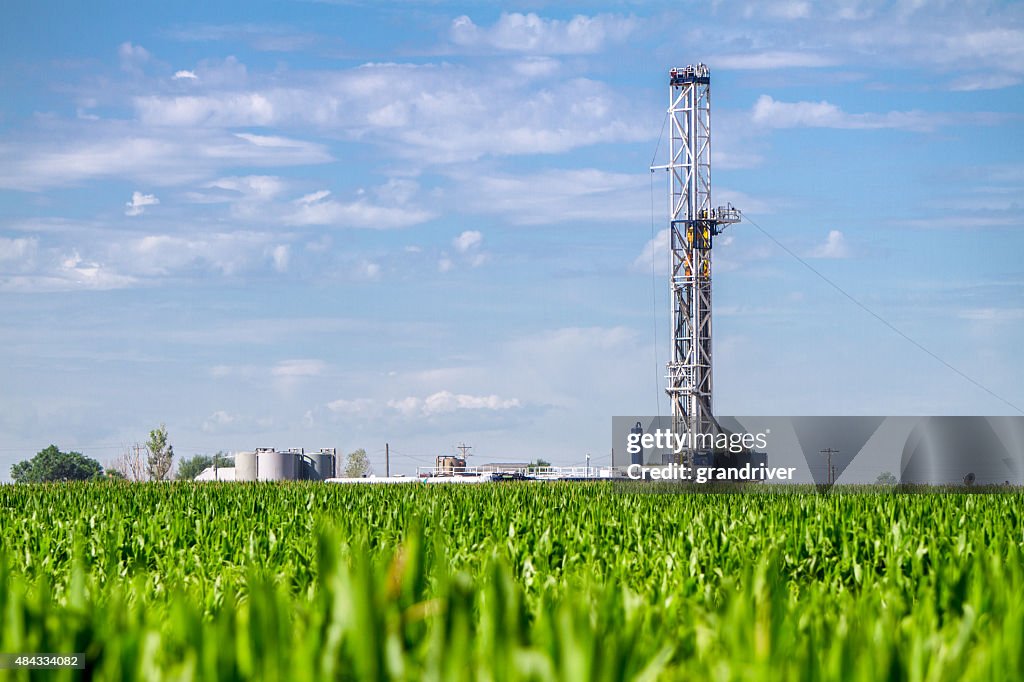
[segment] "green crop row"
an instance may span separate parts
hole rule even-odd
[[[606,680],[629,679],[957,680],[1024,679],[1024,495],[1010,491],[983,495],[789,491],[761,486],[743,494],[654,494],[603,484],[510,484],[472,486],[334,486],[319,484],[147,484],[0,486],[0,652],[85,653],[90,679],[259,680],[347,679],[386,680]],[[81,679],[83,671],[6,671],[12,679]]]

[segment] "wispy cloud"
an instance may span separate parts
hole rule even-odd
[[[365,198],[347,202],[330,199],[331,191],[321,190],[302,197],[293,202],[293,209],[286,218],[286,222],[293,225],[326,225],[336,227],[348,227],[378,229],[390,229],[408,227],[430,220],[435,215],[430,211],[409,206],[397,205],[388,206],[373,203]]]
[[[826,101],[812,102],[808,101],[790,102],[775,101],[770,95],[760,95],[752,111],[752,119],[755,124],[771,128],[811,127],[845,129],[899,129],[918,132],[928,132],[969,118],[977,123],[995,123],[1006,119],[1005,115],[996,114],[972,113],[955,115],[918,110],[877,113],[847,113],[836,105]]]
[[[275,52],[290,52],[310,48],[320,40],[316,34],[298,31],[288,26],[267,24],[239,23],[241,24],[201,24],[179,27],[166,32],[171,38],[185,42],[218,42],[237,41],[245,43],[257,50]]]
[[[104,121],[84,121],[62,126],[57,130],[36,139],[23,139],[0,148],[0,187],[33,191],[49,187],[72,185],[92,180],[115,178],[134,179],[158,186],[176,185],[216,176],[225,168],[242,165],[253,167],[274,167],[324,163],[332,158],[322,144],[283,137],[198,129],[188,131],[145,128],[138,125]],[[89,125],[85,134],[80,125]]]
[[[646,174],[617,173],[588,168],[542,171],[534,173],[514,174],[453,173],[453,177],[459,181],[460,203],[469,211],[490,214],[499,214],[512,223],[525,225],[548,224],[576,221],[621,222],[638,220],[649,217],[649,181]]]
[[[464,15],[453,20],[449,33],[454,44],[466,48],[483,48],[491,50],[543,54],[583,54],[596,52],[609,44],[624,41],[637,29],[638,22],[635,18],[616,15],[576,16],[569,20],[545,19],[535,14],[503,13],[491,27],[485,27],[475,24],[471,18]]]
[[[758,70],[796,68],[816,68],[832,66],[837,63],[835,58],[816,53],[779,50],[720,55],[711,57],[707,60],[715,69],[732,70]]]

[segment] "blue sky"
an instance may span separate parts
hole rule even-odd
[[[733,203],[796,253],[902,330],[1010,402],[1024,405],[1024,235],[1020,209],[1024,177],[1024,4],[996,2],[723,2],[533,3],[411,2],[89,3],[7,2],[0,11],[0,471],[52,442],[108,462],[163,421],[180,456],[263,446],[365,448],[382,471],[384,442],[391,442],[393,470],[410,472],[464,440],[480,460],[607,461],[611,415],[665,411],[663,366],[668,354],[664,175],[648,173],[665,113],[668,68],[703,60],[713,73],[713,201]],[[916,349],[828,287],[746,222],[720,237],[715,252],[716,410],[721,414],[1014,414],[1013,410]]]

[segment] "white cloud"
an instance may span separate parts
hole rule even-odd
[[[125,204],[126,208],[125,215],[132,216],[137,216],[143,214],[146,206],[156,205],[160,203],[159,199],[155,195],[149,194],[144,194],[138,191],[134,191],[130,201]]]
[[[314,359],[291,359],[280,362],[271,369],[271,375],[275,377],[295,378],[296,377],[313,377],[321,375],[326,368],[326,364],[323,361]]]
[[[457,45],[470,48],[482,48],[490,50],[544,54],[572,54],[595,53],[610,44],[624,41],[638,26],[637,19],[615,15],[598,15],[591,17],[578,15],[567,21],[542,18],[535,14],[503,13],[495,24],[489,28],[476,25],[469,17],[464,15],[453,20],[450,30],[451,39]]]
[[[197,80],[198,78],[196,74],[192,71],[188,70],[180,70],[175,72],[173,76],[173,80]]]
[[[358,399],[339,399],[327,403],[327,408],[331,411],[337,414],[360,416],[374,413],[376,404],[374,400],[366,398],[360,398]]]
[[[356,265],[353,271],[353,275],[354,279],[371,281],[379,279],[381,268],[379,264],[367,261],[362,261]]]
[[[438,271],[442,273],[450,272],[454,267],[454,263],[448,256],[444,255],[438,260]]]
[[[131,73],[140,73],[142,66],[150,60],[151,56],[149,52],[141,46],[135,45],[130,42],[123,42],[118,49],[118,53],[122,69]]]
[[[668,272],[669,229],[665,228],[659,231],[656,236],[647,242],[640,254],[632,263],[632,269],[637,272],[650,273],[653,267],[655,271],[663,275]]]
[[[832,58],[821,54],[781,50],[751,52],[715,56],[708,59],[708,63],[713,69],[734,70],[757,70],[793,68],[815,68],[835,65],[836,61]]]
[[[457,237],[452,242],[455,249],[462,254],[472,249],[478,248],[482,242],[483,237],[481,231],[472,230],[463,232]]]
[[[274,102],[264,94],[256,92],[233,92],[210,96],[181,96],[173,97],[149,96],[137,97],[133,103],[142,123],[154,125],[181,126],[197,126],[210,125],[227,127],[246,126],[268,126],[279,122],[281,115],[275,111]]]
[[[767,127],[776,128],[815,127],[846,129],[900,129],[923,132],[933,130],[950,122],[948,115],[918,110],[852,114],[843,111],[837,106],[826,101],[814,102],[803,101],[790,103],[777,101],[767,95],[761,95],[755,104],[752,114],[753,123]]]
[[[521,407],[520,401],[516,398],[506,399],[494,394],[488,395],[476,395],[459,393],[443,390],[422,398],[411,396],[396,400],[389,400],[387,406],[405,415],[410,416],[418,414],[425,416],[430,416],[450,413],[463,410],[487,410],[492,411],[507,410]]]
[[[44,264],[31,274],[22,274],[5,277],[0,274],[0,291],[23,292],[51,292],[119,289],[135,285],[138,281],[133,277],[119,273],[109,266],[99,262],[84,260],[76,250],[69,255],[61,255]]]
[[[0,262],[9,261],[16,261],[21,262],[32,257],[35,253],[38,246],[38,240],[35,238],[8,238],[0,237]]]
[[[998,89],[1015,86],[1022,82],[1022,77],[1003,73],[983,73],[981,74],[971,74],[957,78],[950,83],[950,89],[954,91],[961,91],[965,92]]]
[[[29,190],[78,184],[86,181],[109,178],[129,178],[159,186],[175,185],[215,177],[222,168],[236,166],[287,166],[325,162],[332,159],[323,145],[280,137],[271,137],[204,130],[144,129],[134,124],[106,121],[76,121],[74,125],[63,126],[60,130],[33,141],[24,141],[0,147],[0,187]]]
[[[348,227],[378,229],[389,229],[407,227],[430,220],[435,215],[428,210],[401,206],[387,206],[374,204],[362,198],[352,202],[344,202],[328,199],[331,193],[325,189],[303,196],[294,202],[295,209],[284,219],[288,223],[294,225],[329,225],[337,227]]]
[[[211,268],[225,275],[233,275],[265,263],[265,255],[279,237],[269,233],[239,231],[230,233],[210,233],[184,236],[160,234],[148,235],[141,238],[111,245],[108,251],[110,257],[126,271],[149,277],[158,277],[185,272],[192,268]]]
[[[472,160],[487,154],[552,154],[591,144],[648,139],[658,134],[653,125],[643,125],[637,103],[603,83],[579,77],[558,79],[539,91],[532,79],[554,65],[544,61],[532,61],[510,70],[504,65],[463,66],[451,65],[367,64],[357,68],[327,73],[298,75],[287,87],[276,84],[262,88],[211,90],[202,95],[142,95],[132,99],[136,114],[144,125],[189,127],[292,126],[341,134],[350,139],[374,143],[403,158],[415,159],[418,164]],[[402,99],[395,101],[393,86],[397,79],[405,83]],[[491,87],[496,78],[504,87]]]
[[[236,24],[203,24],[184,27],[169,32],[170,37],[180,41],[197,42],[230,42],[241,41],[260,51],[288,52],[310,47],[317,41],[316,35],[297,32],[289,26],[247,23]]]
[[[236,421],[236,417],[223,410],[217,410],[208,416],[203,422],[201,426],[201,430],[206,433],[213,433],[218,431],[227,426],[229,426]]]
[[[239,192],[245,195],[260,199],[267,199],[272,198],[282,191],[284,184],[281,179],[273,176],[251,175],[239,177],[227,177],[219,179],[207,184],[208,187],[230,190]]]
[[[961,319],[965,319],[973,321],[999,324],[1024,320],[1024,308],[1000,308],[988,307],[986,308],[973,308],[961,310],[958,315]]]
[[[306,205],[312,204],[320,201],[330,196],[331,192],[328,190],[321,190],[304,195],[295,201],[297,204]]]
[[[276,271],[280,273],[285,273],[288,269],[290,258],[290,247],[286,243],[273,247],[270,254],[273,262],[273,266]]]
[[[460,205],[469,211],[500,215],[511,223],[524,225],[549,224],[571,221],[610,222],[628,223],[649,219],[649,182],[646,174],[613,173],[595,169],[576,169],[572,170],[552,170],[520,175],[488,175],[480,173],[452,174],[458,182]]]
[[[838,230],[830,230],[825,242],[813,248],[808,255],[813,258],[834,259],[843,259],[851,256],[851,250],[848,245],[842,232]]]

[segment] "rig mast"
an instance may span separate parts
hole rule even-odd
[[[710,75],[707,65],[699,63],[681,68],[672,68],[669,73],[670,96],[668,112],[670,133],[668,164],[656,167],[669,171],[669,234],[672,337],[671,358],[667,365],[667,393],[671,401],[673,429],[676,433],[715,434],[720,430],[713,414],[712,335],[712,240],[726,226],[740,221],[739,211],[731,206],[711,208],[711,164]],[[686,454],[690,466],[712,463],[700,454],[692,449]]]

